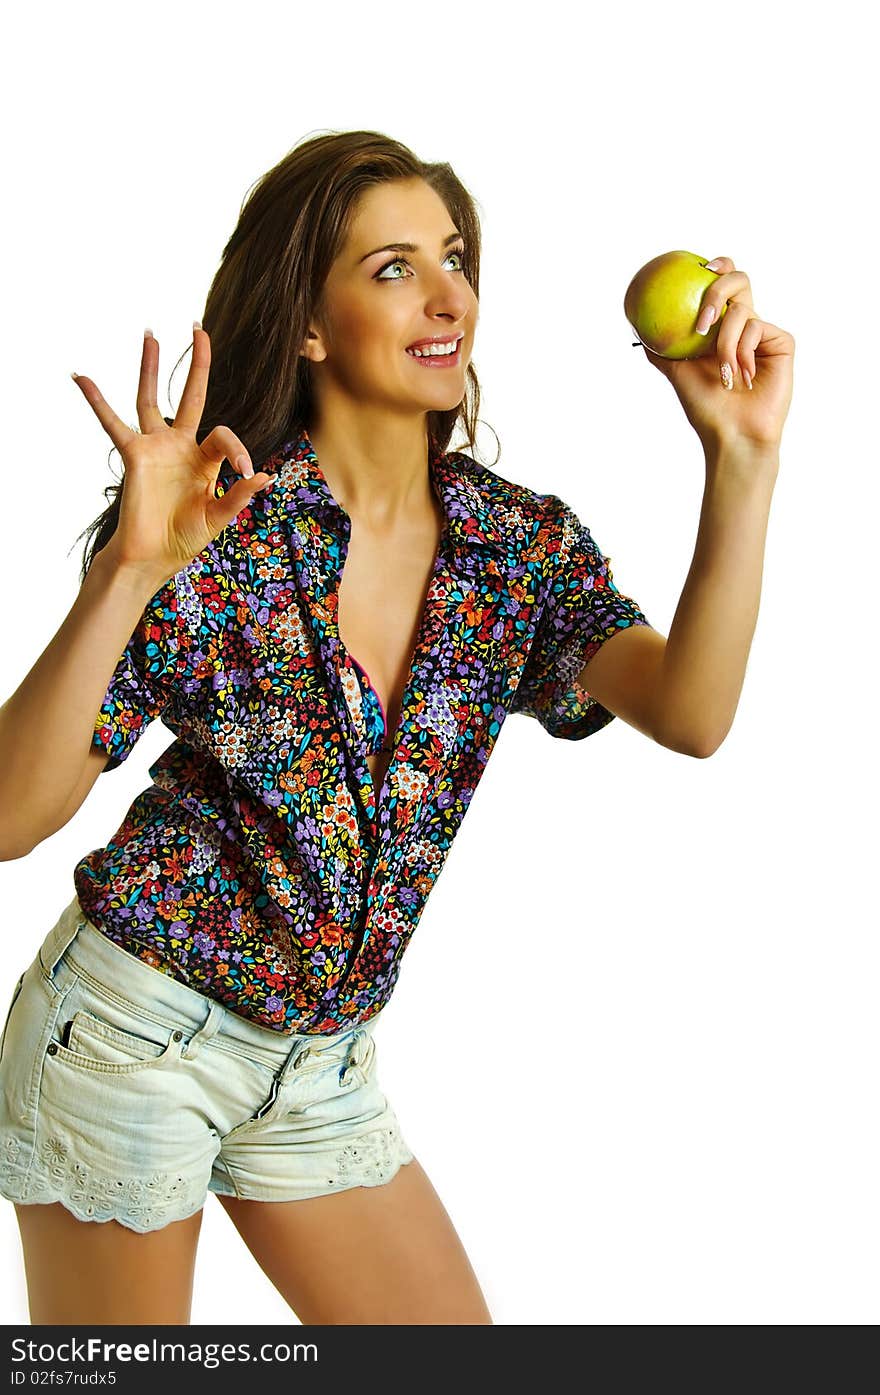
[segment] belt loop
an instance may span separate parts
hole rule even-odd
[[[85,923],[83,912],[76,895],[64,909],[55,925],[45,938],[38,951],[41,966],[46,977],[52,979],[55,969],[65,952]]]
[[[211,1040],[220,1028],[223,1016],[223,1007],[217,1000],[211,1002],[205,1023],[199,1028],[184,1046],[180,1055],[185,1059],[193,1059],[203,1044]]]
[[[312,1054],[313,1048],[309,1042],[300,1040],[292,1048],[286,1061],[277,1073],[276,1080],[281,1085],[285,1085],[291,1076],[296,1074],[302,1062]]]

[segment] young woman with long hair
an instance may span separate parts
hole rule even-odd
[[[175,734],[112,838],[76,863],[73,897],[16,983],[0,1043],[0,1191],[17,1209],[33,1323],[188,1323],[203,1201],[213,1190],[263,1269],[303,1323],[491,1323],[487,1304],[455,1229],[378,1084],[375,1027],[397,981],[403,955],[508,713],[532,715],[556,738],[582,740],[618,715],[657,742],[697,757],[715,750],[733,718],[756,614],[763,534],[790,385],[791,337],[753,318],[748,279],[723,258],[706,302],[727,307],[717,355],[737,365],[735,392],[718,375],[718,356],[678,364],[647,356],[670,380],[707,449],[707,492],[697,556],[668,642],[614,584],[607,558],[565,502],[511,481],[475,460],[479,387],[472,360],[479,302],[480,228],[474,201],[448,164],[428,163],[380,132],[326,133],[299,144],[249,192],[192,336],[192,362],[174,419],[157,406],[158,340],[145,333],[134,427],[125,424],[86,375],[75,380],[124,462],[116,497],[94,524],[78,596],[59,632],[0,712],[0,856],[20,859],[74,817],[99,775],[123,762],[156,716]],[[456,944],[456,972],[480,973],[499,945]],[[550,991],[537,967],[523,985],[529,1022],[538,1022]],[[456,427],[470,451],[449,446]]]

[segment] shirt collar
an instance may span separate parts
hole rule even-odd
[[[452,541],[464,554],[471,554],[475,548],[501,553],[506,550],[505,541],[490,506],[478,484],[468,473],[464,462],[467,458],[456,452],[445,453],[433,447],[429,455],[429,469],[444,509],[447,530]],[[309,514],[338,521],[347,515],[331,493],[307,431],[304,427],[299,436],[284,446],[272,459],[281,461],[275,472],[279,477],[278,484],[270,490],[271,499],[276,499],[279,491],[290,492]]]

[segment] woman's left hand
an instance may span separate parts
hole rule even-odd
[[[713,258],[713,268],[720,273],[704,294],[700,314],[710,305],[715,308],[715,322],[726,301],[727,309],[717,335],[714,352],[688,361],[659,357],[642,344],[647,358],[672,383],[687,417],[706,449],[743,444],[771,452],[778,449],[792,394],[795,339],[790,333],[755,316],[749,279],[728,257]],[[730,373],[721,373],[723,364],[729,365]],[[733,385],[726,389],[724,377]],[[746,373],[753,384],[749,390]]]

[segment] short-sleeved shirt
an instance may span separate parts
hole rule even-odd
[[[149,722],[159,717],[175,738],[148,770],[152,783],[136,797],[110,842],[84,856],[73,871],[77,895],[91,923],[121,948],[254,1022],[281,1033],[332,1034],[368,1020],[388,1003],[403,957],[508,714],[527,714],[558,739],[582,740],[614,719],[577,681],[583,666],[608,638],[649,620],[613,582],[610,561],[562,499],[507,480],[462,451],[429,451],[430,475],[445,515],[396,731],[387,733],[384,711],[364,672],[341,646],[337,622],[338,592],[352,524],[324,479],[305,428],[264,465],[279,479],[252,499],[204,550],[153,595],[116,666],[94,726],[93,745],[110,753],[109,771],[127,759]],[[385,745],[391,752],[381,791],[375,789],[366,756]],[[215,490],[221,498],[235,477],[225,461]]]

